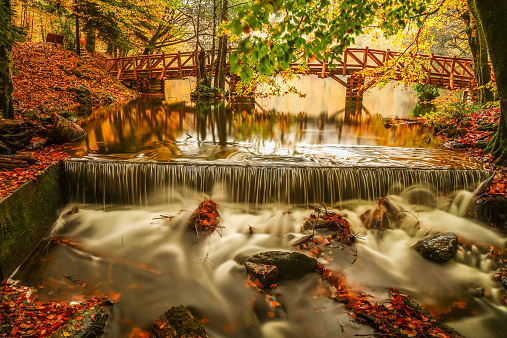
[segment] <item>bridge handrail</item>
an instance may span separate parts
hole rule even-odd
[[[106,63],[106,70],[121,80],[132,76],[136,81],[139,74],[149,73],[150,78],[182,77],[195,74],[195,59],[196,55],[195,51],[186,51],[184,52],[127,56],[115,58],[107,58]],[[340,61],[327,62],[314,58],[305,58],[304,62],[293,62],[292,65],[301,65],[306,64],[312,74],[318,74],[324,77],[334,75],[349,75],[362,69],[368,69],[386,66],[386,62],[391,59],[399,58],[402,53],[396,51],[354,47],[345,50]],[[460,57],[429,54],[414,54],[419,58],[428,59],[429,63],[422,67],[427,74],[426,83],[438,83],[442,85],[448,84],[449,88],[470,86],[475,80],[473,59]],[[204,55],[209,64],[212,52],[216,54],[217,50],[207,50]],[[395,69],[396,75],[400,77],[402,64]],[[233,49],[229,48],[229,52]]]

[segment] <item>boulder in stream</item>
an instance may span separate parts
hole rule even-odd
[[[305,222],[302,226],[303,230],[306,231],[323,230],[321,229],[330,230],[336,232],[336,239],[340,241],[342,245],[343,244],[348,245],[352,244],[355,240],[355,238],[352,234],[352,230],[350,224],[347,219],[346,220],[347,215],[320,209],[316,209],[315,212],[310,215],[310,219]]]
[[[276,283],[271,283],[270,279],[270,285],[275,284],[278,282],[285,281],[302,277],[307,274],[315,272],[317,264],[317,260],[298,252],[272,251],[257,253],[246,260],[245,265],[248,271],[248,265],[255,264],[267,266],[275,266],[278,271],[278,278]]]
[[[482,184],[482,185],[469,203],[465,212],[466,217],[482,221],[491,226],[507,234],[507,172],[498,172]]]
[[[438,263],[444,263],[449,261],[453,256],[457,250],[458,246],[458,237],[454,233],[450,232],[450,233],[432,236],[426,239],[420,241],[415,244],[415,250],[423,256],[428,259]]]
[[[216,231],[221,235],[221,229],[223,228],[220,224],[219,209],[218,204],[211,200],[204,200],[194,211],[188,221],[186,227],[188,231],[195,232],[196,236],[199,238],[201,234],[208,235]]]
[[[174,306],[158,318],[153,325],[150,335],[150,338],[175,338],[179,337],[194,338],[207,338],[208,336],[203,326],[191,313],[185,306],[182,305],[178,306]]]

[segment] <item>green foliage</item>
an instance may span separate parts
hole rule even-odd
[[[439,93],[437,88],[430,84],[426,85],[427,84],[415,84],[413,88],[417,93],[418,103],[432,103],[429,101],[431,101],[440,96],[440,93]]]
[[[298,78],[299,74],[308,74],[308,67],[305,65],[301,65],[297,66],[293,66],[277,73],[276,76],[270,76],[253,72],[253,75],[249,78],[244,78],[236,85],[234,95],[241,97],[253,96],[265,98],[272,96],[284,96],[290,94],[295,94],[301,97],[305,97],[306,95],[298,90],[296,86],[290,84],[290,81]],[[254,70],[256,67],[252,67]]]
[[[469,124],[467,116],[468,115],[476,113],[484,108],[483,105],[470,102],[461,101],[457,101],[451,103],[439,111],[433,111],[425,115],[428,121],[427,123],[435,128],[435,132],[443,132],[448,134],[448,136],[452,138],[464,135]]]
[[[195,89],[191,94],[191,98],[194,100],[219,100],[224,98],[225,94],[225,93],[221,88],[207,86],[203,80],[201,79],[197,85]]]
[[[270,1],[257,1],[244,5],[239,9],[237,18],[230,21],[227,27],[235,39],[240,39],[237,52],[231,56],[232,71],[238,73],[243,78],[250,78],[254,73],[248,65],[255,63],[258,74],[269,75],[289,67],[290,63],[296,60],[295,48],[309,57],[315,56],[321,60],[339,60],[343,51],[354,42],[354,37],[362,33],[365,26],[376,24],[387,34],[391,35],[404,28],[408,20],[419,22],[430,0],[381,0],[377,1],[363,0],[303,0],[293,1],[274,0]]]
[[[15,14],[12,8],[9,4],[9,1],[0,1],[0,48],[4,48],[9,49],[14,42],[23,41],[25,35],[23,30],[17,27],[12,24],[12,19]]]

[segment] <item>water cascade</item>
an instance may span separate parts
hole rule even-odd
[[[359,167],[297,166],[293,164],[289,166],[263,165],[251,166],[210,164],[174,163],[138,163],[114,161],[96,161],[72,160],[65,163],[66,177],[70,183],[68,192],[70,201],[76,203],[139,205],[150,205],[150,198],[156,198],[158,203],[174,201],[178,196],[175,191],[193,191],[205,196],[223,196],[229,202],[239,202],[249,204],[286,204],[307,205],[311,203],[328,203],[332,205],[344,201],[359,199],[371,201],[392,193],[399,192],[413,185],[420,185],[437,192],[453,192],[463,189],[473,189],[490,175],[488,171],[463,169],[455,170],[418,169],[378,167]]]

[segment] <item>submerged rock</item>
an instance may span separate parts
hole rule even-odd
[[[179,337],[194,338],[207,338],[208,336],[203,326],[191,313],[185,306],[182,305],[178,306],[174,306],[158,318],[153,325],[150,335],[150,338],[160,338],[164,337],[175,338]]]
[[[384,198],[380,198],[377,208],[373,209],[369,209],[364,212],[360,217],[361,220],[365,227],[369,229],[390,229],[398,226],[402,223],[406,216],[406,213],[402,211],[393,203],[386,197]]]
[[[246,260],[245,266],[249,263],[271,266],[275,266],[278,271],[278,277],[277,282],[299,278],[315,271],[317,264],[317,260],[298,252],[270,251],[256,254]]]
[[[484,292],[485,292],[484,288],[480,286],[476,286],[469,289],[469,293],[472,297],[476,298],[480,298],[484,296]]]
[[[449,261],[453,256],[457,250],[458,246],[458,237],[453,233],[451,232],[446,234],[440,235],[436,235],[424,240],[417,242],[414,249],[427,259],[440,263],[444,263]]]

